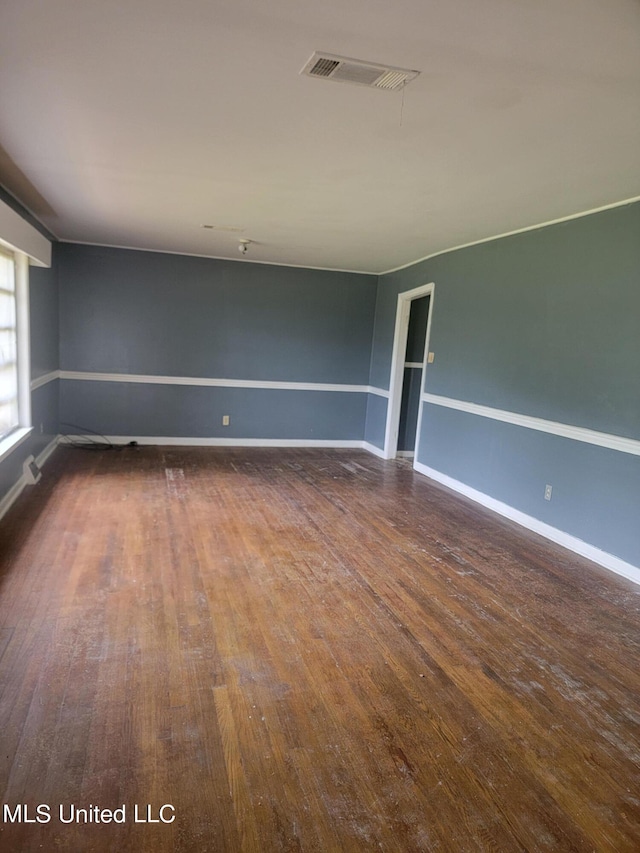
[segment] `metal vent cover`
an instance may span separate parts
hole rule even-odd
[[[308,76],[392,91],[401,89],[419,75],[420,71],[392,67],[376,63],[372,63],[316,51],[310,58],[302,69],[300,73]]]

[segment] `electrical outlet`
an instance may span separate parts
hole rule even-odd
[[[546,484],[545,489],[544,495],[544,499],[547,501],[551,501],[552,497],[552,485]]]
[[[230,424],[230,416],[228,415],[224,415],[222,419],[222,425],[225,426],[229,426]]]
[[[431,352],[428,353],[428,358],[427,360],[429,364],[433,363],[435,358],[435,353],[431,351]]]

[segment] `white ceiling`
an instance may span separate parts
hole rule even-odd
[[[375,272],[386,271],[444,249],[640,196],[640,2],[629,0],[268,0],[1,0],[0,19],[0,182],[20,198],[59,239],[238,259],[238,237],[253,239],[247,260]],[[298,73],[315,50],[421,71],[401,94],[312,79]],[[205,223],[242,229],[234,231],[202,230]]]

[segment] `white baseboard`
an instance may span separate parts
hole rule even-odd
[[[366,442],[360,442],[360,447],[365,450],[379,457],[380,458],[385,459],[384,450],[380,448],[375,445],[365,441]]]
[[[5,495],[0,502],[0,521],[18,498],[27,484],[26,478],[22,475],[18,480]]]
[[[223,438],[159,436],[135,436],[113,435],[108,436],[94,435],[74,435],[68,437],[72,440],[92,442],[108,442],[118,446],[125,446],[132,442],[142,445],[151,446],[252,447],[312,448],[317,447],[362,449],[384,459],[384,450],[369,442],[358,440],[285,439]],[[60,436],[60,442],[64,447],[65,441],[65,436]]]
[[[0,501],[0,521],[18,498],[26,486],[30,484],[24,474],[23,474]],[[59,437],[55,437],[41,452],[35,460],[38,468],[42,468],[43,466],[55,450],[58,445]]]
[[[60,436],[56,436],[41,452],[36,458],[36,462],[39,468],[42,468],[58,446],[60,440]]]
[[[266,439],[244,438],[153,436],[135,436],[113,435],[106,436],[95,434],[91,435],[69,435],[70,440],[102,443],[107,442],[120,446],[125,446],[133,442],[139,445],[158,446],[242,447],[323,448],[363,448],[363,442],[359,440],[286,439]],[[64,446],[66,437],[61,437],[60,444]]]
[[[68,438],[79,441],[96,442],[106,441],[119,446],[125,446],[132,442],[142,445],[153,446],[252,447],[312,448],[317,447],[363,449],[385,460],[384,450],[369,442],[358,440],[273,439],[184,437],[150,436],[135,436],[113,435],[108,436],[92,435],[76,435]],[[64,447],[65,437],[61,436],[60,442]]]
[[[436,470],[416,461],[413,468],[428,477],[469,498],[489,509],[554,542],[594,562],[603,567],[640,585],[640,568],[628,563],[617,557],[520,511]]]

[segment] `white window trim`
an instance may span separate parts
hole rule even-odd
[[[17,344],[18,402],[18,427],[0,440],[0,462],[20,445],[32,431],[31,417],[30,342],[29,287],[29,260],[26,254],[14,250],[11,253],[14,259],[15,267],[16,328]]]
[[[25,441],[28,436],[32,433],[33,429],[32,427],[25,428],[21,427],[14,430],[0,441],[0,463],[8,456],[21,444]]]
[[[16,297],[17,368],[18,372],[18,408],[19,428],[31,428],[30,347],[29,279],[29,264],[28,257],[22,253],[15,251]]]
[[[16,318],[18,345],[18,428],[0,440],[0,461],[13,451],[32,432],[31,417],[30,360],[29,300],[28,271],[30,262],[43,267],[51,267],[51,242],[4,201],[0,199],[0,246],[10,251],[16,259]]]

